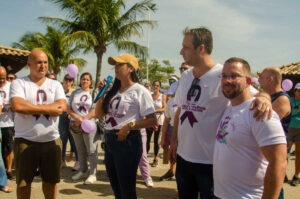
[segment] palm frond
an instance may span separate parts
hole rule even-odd
[[[144,58],[147,56],[148,48],[139,44],[135,43],[137,42],[127,41],[118,41],[114,43],[117,49],[120,50],[125,50],[130,52],[136,55],[138,55]]]

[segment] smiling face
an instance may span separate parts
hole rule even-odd
[[[155,93],[160,91],[161,87],[160,82],[158,81],[154,81],[152,85],[153,92]]]
[[[233,62],[229,63],[225,63],[222,73],[222,78],[221,85],[224,96],[229,99],[233,99],[241,95],[245,89],[246,88],[248,87],[251,81],[251,79],[246,75],[242,65],[242,63],[236,62]]]

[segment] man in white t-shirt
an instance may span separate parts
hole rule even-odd
[[[277,199],[282,186],[287,164],[286,157],[287,149],[285,135],[278,116],[274,111],[270,120],[262,121],[257,121],[253,116],[253,110],[249,110],[249,106],[254,99],[250,92],[251,77],[249,64],[243,59],[234,57],[227,60],[223,66],[221,85],[223,93],[230,101],[231,105],[227,107],[219,125],[217,132],[214,154],[213,158],[214,192],[216,196],[223,199],[242,198],[270,198]]]
[[[7,74],[6,69],[2,66],[0,66],[0,98],[1,96],[3,102],[2,104],[3,110],[2,108],[2,113],[0,116],[0,126],[2,134],[2,154],[6,167],[7,178],[9,179],[13,179],[12,173],[11,171],[13,159],[13,145],[14,129],[13,114],[10,107],[9,97],[10,87],[11,83],[7,81]]]
[[[58,81],[46,78],[45,76],[48,70],[48,57],[44,52],[38,49],[33,49],[28,58],[27,64],[30,70],[30,75],[14,80],[11,85],[10,97],[13,112],[16,112],[15,117],[15,138],[14,147],[16,174],[17,192],[17,198],[30,198],[31,190],[31,184],[37,169],[39,169],[43,183],[43,192],[46,198],[56,198],[57,184],[60,180],[61,148],[61,141],[59,138],[58,125],[59,115],[66,111],[66,99],[62,86]]]
[[[181,54],[188,65],[194,67],[182,73],[180,80],[179,86],[176,92],[175,101],[178,107],[175,117],[170,149],[171,157],[171,161],[177,161],[176,176],[179,198],[197,199],[199,192],[201,198],[213,198],[213,176],[212,169],[213,153],[217,126],[229,102],[222,93],[220,85],[220,78],[223,66],[213,61],[210,55],[212,51],[213,44],[212,33],[206,28],[203,27],[195,29],[186,29],[184,32],[184,38],[182,44]],[[262,96],[256,98],[254,105],[258,103],[259,108],[258,113],[255,113],[258,118],[262,115],[267,116],[268,111],[267,107],[271,107],[270,100],[263,97],[263,93]]]

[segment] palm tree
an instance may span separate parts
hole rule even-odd
[[[99,82],[101,73],[102,58],[107,49],[108,46],[112,44],[119,50],[126,50],[141,56],[144,57],[148,52],[147,48],[132,41],[127,41],[132,36],[141,36],[143,25],[150,25],[152,28],[155,23],[154,21],[139,19],[144,17],[145,12],[156,10],[156,5],[152,3],[152,0],[143,0],[140,2],[135,4],[127,10],[123,0],[48,0],[55,3],[64,11],[66,11],[70,20],[56,17],[40,17],[40,19],[47,23],[53,23],[58,25],[63,29],[69,31],[70,35],[69,39],[84,49],[84,53],[92,51],[97,54],[97,65],[96,84]]]
[[[43,34],[39,32],[29,32],[23,35],[20,40],[19,43],[15,42],[11,46],[22,49],[31,51],[33,49],[38,48],[42,50],[47,54],[49,61],[49,69],[57,75],[61,71],[61,67],[67,67],[68,64],[72,63],[76,64],[80,69],[87,64],[86,60],[79,58],[74,57],[80,52],[80,48],[77,47],[68,42],[68,36],[67,31],[61,31],[47,25],[47,33]]]

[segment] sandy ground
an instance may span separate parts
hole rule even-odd
[[[61,181],[58,185],[58,192],[57,199],[82,199],[80,198],[88,199],[100,198],[107,199],[112,199],[114,198],[113,194],[105,169],[103,162],[104,154],[101,148],[99,152],[98,168],[97,177],[98,181],[94,184],[90,185],[84,185],[82,180],[76,182],[72,181],[71,176],[75,174],[71,168],[75,162],[67,162],[68,167],[62,169],[62,176]],[[138,198],[151,199],[171,199],[175,198],[176,192],[176,184],[175,180],[168,181],[164,181],[160,182],[159,177],[163,175],[167,171],[169,166],[162,164],[162,159],[159,160],[159,166],[155,168],[150,167],[151,171],[151,175],[153,179],[154,183],[154,188],[147,188],[144,183],[143,179],[141,177],[140,172],[138,172],[137,183],[137,190]],[[293,187],[288,184],[284,184],[285,196],[286,199],[300,199],[300,185]],[[42,193],[41,180],[39,177],[36,177],[32,185],[32,192],[31,199],[39,199],[44,198]],[[9,184],[15,191],[9,194],[0,191],[0,199],[16,199],[16,190],[15,180],[9,180]],[[289,162],[287,173],[290,180],[293,176],[294,170],[294,161],[295,157],[291,155]],[[153,157],[151,151],[148,157],[150,162],[152,161]]]

